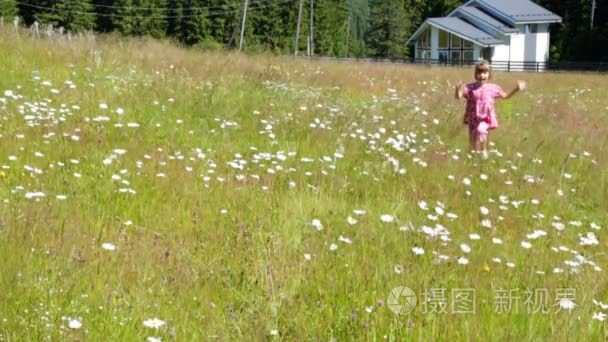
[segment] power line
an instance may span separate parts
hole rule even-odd
[[[138,18],[161,19],[178,19],[198,17],[209,17],[226,14],[240,13],[241,9],[221,12],[214,12],[186,15],[161,15],[157,16],[153,15],[125,15],[108,13],[104,13],[80,11],[74,11],[67,9],[61,9],[50,7],[36,5],[15,1],[16,4],[27,7],[53,11],[61,13],[66,13],[86,15],[92,15],[102,17],[125,18]],[[263,5],[262,4],[252,8],[252,10],[264,8],[293,1],[295,0],[281,0]]]
[[[91,3],[91,6],[95,7],[113,9],[127,9],[144,10],[167,11],[171,11],[179,8],[154,7],[123,6],[107,5],[97,4]],[[229,4],[197,7],[181,8],[181,10],[200,10],[220,8],[231,7],[235,7],[241,4],[237,3],[231,3]],[[81,3],[77,0],[63,0],[60,2],[67,3]],[[251,4],[258,2],[262,2],[265,0],[260,0],[256,1],[252,1]]]

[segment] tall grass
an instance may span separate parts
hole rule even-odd
[[[247,339],[322,340],[370,339],[513,340],[605,340],[606,323],[591,317],[604,310],[593,301],[606,301],[606,213],[608,186],[606,155],[608,116],[605,75],[561,73],[494,73],[494,81],[509,90],[519,77],[528,80],[530,90],[498,105],[500,128],[492,134],[492,156],[486,161],[468,153],[466,131],[461,122],[464,104],[451,98],[456,81],[472,79],[472,70],[389,64],[315,62],[270,56],[183,49],[164,42],[100,37],[95,41],[34,40],[3,29],[0,38],[0,224],[0,288],[0,341],[43,340],[141,340],[152,336],[165,340]],[[392,288],[407,285],[417,294],[418,306],[408,315],[394,315],[386,301]],[[474,290],[476,303],[471,313],[454,313],[452,302],[459,289]],[[511,290],[510,311],[501,305],[503,290]],[[155,317],[166,323],[157,329],[143,323]],[[600,244],[580,245],[591,231]],[[538,295],[525,306],[526,289]],[[533,313],[546,300],[548,312]],[[563,304],[576,303],[570,312],[559,305]],[[423,248],[424,255],[413,254],[413,247]],[[381,215],[391,215],[393,222],[381,221]]]

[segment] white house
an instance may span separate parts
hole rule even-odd
[[[549,24],[561,22],[562,18],[529,0],[471,0],[454,10],[446,17],[426,19],[408,40],[406,44],[414,46],[416,61],[436,61],[448,63],[470,63],[481,58],[488,60],[494,65],[515,69],[544,68],[544,63],[548,60],[550,36]]]

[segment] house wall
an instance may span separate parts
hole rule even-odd
[[[523,60],[527,62],[532,61],[536,61],[537,45],[537,34],[525,34],[524,37],[524,58]]]
[[[505,44],[503,45],[499,45],[494,47],[493,51],[492,60],[495,61],[509,61],[509,45]]]
[[[549,32],[546,32],[542,33],[537,33],[536,36],[536,61],[539,62],[545,62],[549,60]]]
[[[496,36],[496,38],[508,43],[502,45],[495,46],[494,45],[493,50],[492,60],[497,61],[509,61],[510,57],[510,47],[509,43],[510,39],[509,35],[501,34],[500,34]]]
[[[525,52],[526,34],[515,34],[510,36],[510,61],[517,62],[521,62],[525,60]]]
[[[525,42],[525,61],[538,62],[544,62],[548,60],[549,48],[549,33],[540,33],[536,34],[530,34],[526,35]]]
[[[525,25],[517,25],[517,27],[522,33],[512,35],[510,40],[511,48],[511,61],[520,62],[544,62],[548,60],[550,39],[549,24],[537,24],[537,33],[525,33]]]

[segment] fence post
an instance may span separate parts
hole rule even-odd
[[[32,32],[33,37],[37,39],[41,38],[40,37],[39,32],[39,25],[38,21],[34,21],[30,28]]]
[[[48,24],[46,28],[46,33],[49,40],[52,37],[53,33],[53,28],[52,24]]]
[[[507,71],[510,72],[510,65],[511,61],[509,60],[508,59],[507,66]]]

